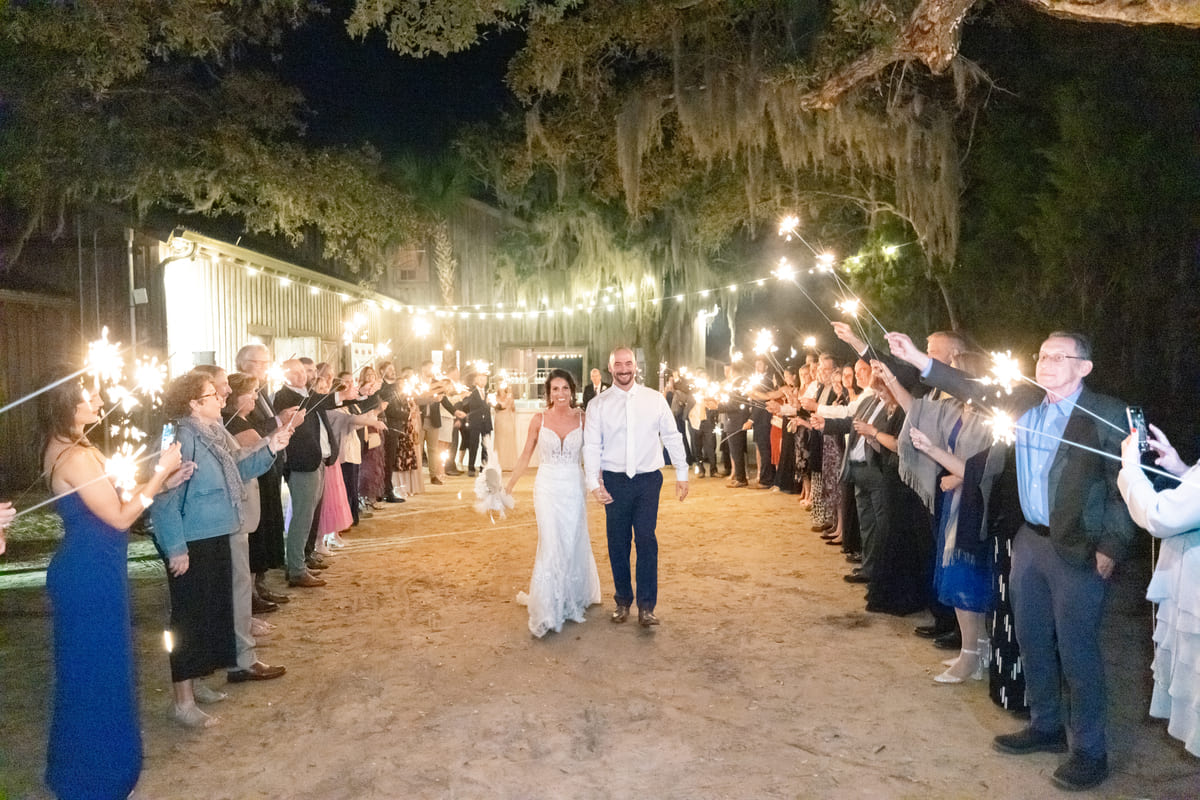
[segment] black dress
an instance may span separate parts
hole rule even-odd
[[[866,594],[868,611],[904,616],[925,609],[928,603],[932,563],[928,549],[922,546],[923,539],[918,533],[920,525],[928,526],[928,518],[924,516],[920,499],[898,476],[898,459],[893,452],[882,450],[880,464],[888,490],[888,506],[892,511],[886,525],[879,525],[878,532],[883,536],[878,545],[879,561]],[[885,419],[881,418],[876,424],[881,432],[896,434],[903,426],[904,412],[898,406]]]

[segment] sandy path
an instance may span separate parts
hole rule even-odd
[[[388,798],[1041,798],[1061,795],[1047,782],[1058,756],[1007,757],[990,751],[990,737],[1023,724],[989,703],[985,685],[941,686],[930,681],[944,655],[910,634],[920,615],[902,619],[864,613],[861,588],[840,581],[846,566],[836,549],[821,545],[793,497],[724,488],[722,481],[693,481],[693,496],[682,506],[665,495],[660,525],[660,628],[652,632],[607,621],[611,593],[600,506],[590,508],[592,537],[606,600],[586,621],[536,641],[527,632],[525,611],[513,598],[526,585],[536,546],[529,478],[521,483],[516,513],[494,525],[468,508],[469,480],[462,477],[363,523],[328,573],[328,588],[292,592],[293,602],[266,618],[279,627],[259,655],[290,670],[280,681],[228,686],[219,727],[187,732],[167,721],[168,673],[160,639],[167,600],[162,579],[137,581],[134,592],[147,757],[139,798],[288,798],[326,800]],[[1200,764],[1146,717],[1149,628],[1147,605],[1139,599],[1147,567],[1133,562],[1122,569],[1107,621],[1113,778],[1088,797],[1184,798],[1200,796]],[[0,710],[4,723],[0,797],[44,797],[39,787],[50,668],[43,594],[39,589],[0,592]]]

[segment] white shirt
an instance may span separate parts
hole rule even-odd
[[[836,419],[840,418],[853,417],[861,405],[867,400],[874,395],[874,390],[868,386],[856,398],[845,405],[819,405],[816,413],[824,419]]]
[[[583,453],[586,486],[589,492],[600,487],[600,471],[621,472],[631,475],[659,471],[664,465],[662,450],[666,448],[675,467],[677,482],[688,482],[688,467],[682,439],[664,396],[656,391],[636,383],[627,391],[614,385],[590,401],[587,409]]]

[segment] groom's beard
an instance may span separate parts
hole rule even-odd
[[[630,386],[634,381],[636,373],[622,374],[618,373],[613,376],[615,384],[621,387]]]

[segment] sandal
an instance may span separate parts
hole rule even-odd
[[[196,702],[202,704],[213,704],[225,700],[228,696],[226,693],[215,690],[205,685],[196,682],[193,687],[193,692]]]
[[[170,713],[171,718],[184,727],[195,729],[212,727],[218,723],[218,718],[206,714],[195,705],[191,705],[185,709],[173,704]]]

